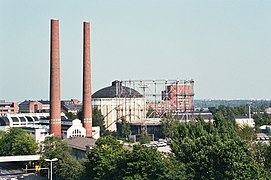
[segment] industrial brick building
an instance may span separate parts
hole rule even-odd
[[[19,109],[18,103],[16,102],[10,102],[0,101],[0,114],[5,114],[10,113],[8,114],[14,113],[18,113]]]

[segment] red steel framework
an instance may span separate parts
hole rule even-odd
[[[193,104],[194,96],[194,80],[190,80],[123,80],[122,82],[123,86],[129,87],[134,89],[141,93],[145,99],[145,107],[143,108],[144,114],[147,116],[144,118],[160,118],[164,116],[169,114],[175,116],[183,116],[179,119],[186,118],[189,113],[193,112],[194,108]]]

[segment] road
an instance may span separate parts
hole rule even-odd
[[[26,174],[22,169],[19,168],[19,170],[17,165],[16,167],[16,163],[0,163],[0,180],[21,179],[19,178],[23,176],[23,179],[32,180],[46,180],[47,178],[39,176],[38,176],[34,173],[30,173]]]

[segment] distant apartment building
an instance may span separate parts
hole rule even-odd
[[[23,113],[38,113],[42,112],[43,108],[43,104],[38,101],[26,100],[25,101],[19,104],[19,111]]]
[[[193,92],[193,88],[191,85],[179,84],[173,84],[165,87],[165,91],[164,89],[161,93],[162,100],[158,102],[147,102],[146,106],[147,110],[153,109],[160,114],[165,113],[163,112],[170,113],[176,113],[191,112],[194,110],[193,105],[193,98],[194,94]]]
[[[45,112],[49,113],[50,109],[50,101],[48,100],[26,100],[19,104],[19,112],[24,113],[38,113]],[[61,111],[65,113],[70,112],[74,114],[76,114],[81,110],[82,106],[79,102],[79,101],[75,99],[70,99],[72,100],[62,100],[61,103]]]
[[[80,104],[80,101],[76,99],[72,99],[70,100],[62,100],[61,103],[61,108],[62,112],[66,113],[70,113],[77,114],[82,108],[82,104]]]
[[[0,114],[5,114],[10,113],[8,114],[18,113],[19,111],[19,107],[17,102],[9,102],[1,101],[0,104]]]
[[[49,114],[50,108],[50,101],[48,100],[38,100],[38,103],[39,101],[42,105],[42,112],[48,112]]]

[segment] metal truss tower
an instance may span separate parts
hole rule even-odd
[[[142,94],[145,99],[144,107],[143,108],[144,114],[146,118],[160,118],[169,115],[182,120],[188,120],[188,117],[194,109],[193,103],[194,97],[194,80],[122,80],[122,85],[136,90]]]

